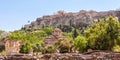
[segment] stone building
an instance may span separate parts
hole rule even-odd
[[[6,46],[5,47],[6,54],[18,54],[22,45],[24,44],[24,42],[20,40],[15,40],[9,39],[5,39],[1,41],[0,42],[1,44],[0,45]]]
[[[56,44],[54,43],[60,38],[64,38],[64,36],[62,36],[62,32],[59,28],[55,28],[53,32],[52,31],[52,35],[49,36],[45,39],[44,46]]]

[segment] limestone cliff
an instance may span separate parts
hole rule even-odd
[[[82,25],[86,26],[90,24],[94,23],[93,20],[98,19],[105,17],[110,16],[110,15],[118,17],[120,21],[120,13],[119,15],[120,11],[114,10],[109,11],[105,11],[97,12],[92,10],[88,11],[84,10],[82,10],[78,12],[69,12],[59,11],[55,13],[52,15],[47,15],[36,19],[36,21],[31,22],[31,23],[24,26],[25,29],[32,28],[40,28],[44,26],[54,26],[55,27],[59,25],[70,25],[71,24],[73,26],[84,26]]]

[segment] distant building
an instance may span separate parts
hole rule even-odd
[[[48,36],[45,40],[44,45],[45,46],[56,44],[54,43],[60,38],[64,38],[64,36],[62,36],[62,32],[59,28],[55,28],[53,32],[52,31],[52,35]]]

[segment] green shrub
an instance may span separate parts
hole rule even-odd
[[[114,45],[116,46],[113,46],[112,50],[115,51],[113,50],[117,50],[117,52],[120,52],[120,46],[118,45]]]
[[[78,38],[77,36],[73,42],[73,45],[75,49],[79,50],[79,52],[84,52],[87,45],[87,41],[85,37],[83,36],[78,36]]]
[[[55,51],[55,47],[52,45],[48,45],[50,46],[46,46],[44,50],[44,53],[54,53]]]

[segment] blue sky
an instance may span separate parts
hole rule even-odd
[[[34,21],[37,19],[35,18],[42,17],[44,15],[50,15],[59,10],[63,10],[69,12],[77,12],[81,10],[92,10],[101,11],[114,10],[120,8],[120,0],[0,0],[0,27],[1,30],[11,31],[20,29],[22,26],[28,23],[28,21]]]

